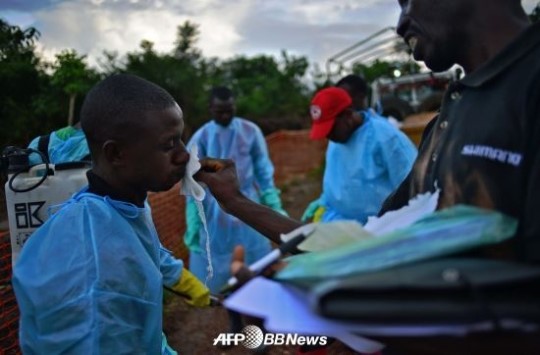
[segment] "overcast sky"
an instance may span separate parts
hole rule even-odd
[[[293,54],[307,56],[310,61],[322,64],[332,55],[386,26],[395,26],[399,12],[397,0],[151,0],[0,0],[0,16],[10,23],[23,27],[34,26],[41,32],[39,49],[48,58],[65,48],[72,48],[81,54],[88,54],[90,63],[95,64],[103,50],[115,50],[122,54],[137,48],[143,38],[154,42],[156,50],[165,52],[172,49],[177,26],[187,20],[200,25],[200,35],[198,46],[206,57],[214,56],[224,59],[239,54],[250,55],[263,54],[278,55],[283,48]],[[524,6],[529,13],[538,0],[523,0]]]

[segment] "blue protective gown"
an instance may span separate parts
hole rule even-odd
[[[24,354],[162,354],[162,285],[172,286],[180,279],[183,263],[175,259],[160,244],[149,207],[139,208],[131,204],[92,194],[83,189],[71,199],[41,227],[32,236],[25,245],[14,269],[13,284],[20,310],[20,343]]]
[[[364,112],[364,122],[344,144],[329,142],[326,154],[326,164],[323,181],[323,191],[320,202],[325,209],[321,222],[327,222],[337,220],[356,220],[363,224],[367,221],[367,217],[378,213],[385,198],[398,187],[410,171],[418,151],[408,137],[371,109]]]
[[[208,122],[196,132],[188,144],[188,150],[194,144],[198,145],[200,157],[224,158],[235,160],[241,190],[245,196],[259,203],[259,192],[275,190],[273,179],[274,167],[269,157],[265,139],[259,128],[253,123],[244,119],[235,117],[227,127],[220,126],[213,121]],[[246,262],[251,263],[265,255],[271,250],[270,243],[266,238],[236,218],[222,211],[218,203],[208,191],[206,197],[203,202],[210,238],[211,259],[213,267],[213,277],[207,280],[206,285],[213,293],[218,292],[230,276],[229,269],[233,250],[235,245],[244,245],[246,253]],[[208,264],[206,249],[206,234],[201,226],[198,231],[200,236],[195,241],[196,245],[191,245],[193,240],[185,241],[191,250],[190,257],[190,270],[201,280],[205,281],[208,274],[207,270]]]
[[[88,157],[90,153],[86,138],[82,130],[71,127],[66,127],[62,129],[51,133],[48,148],[49,157],[50,163],[55,164],[70,162],[80,161]],[[34,153],[30,155],[30,164],[32,165],[42,163],[42,159],[38,154]],[[34,149],[38,149],[38,145],[39,137],[32,140],[28,147]]]

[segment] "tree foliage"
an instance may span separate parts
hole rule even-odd
[[[161,54],[156,52],[151,43],[142,41],[139,51],[128,53],[126,57],[126,62],[123,72],[134,74],[142,77],[159,85],[169,92],[175,99],[183,110],[186,124],[186,130],[190,131],[192,127],[198,127],[202,116],[206,110],[200,96],[205,91],[204,84],[204,75],[198,69],[198,61],[190,56],[177,56],[176,50],[171,53]],[[189,48],[186,48],[187,52],[189,52]]]
[[[198,26],[188,21],[177,27],[177,36],[172,53],[159,53],[155,51],[152,42],[142,41],[139,50],[126,54],[125,67],[120,71],[136,74],[161,86],[171,93],[183,109],[187,135],[209,120],[208,113],[208,92],[212,86],[223,85],[230,87],[236,95],[237,114],[257,122],[266,133],[282,128],[299,128],[305,120],[308,99],[311,92],[303,81],[309,64],[306,58],[290,56],[284,51],[278,61],[272,56],[261,55],[250,58],[243,56],[237,56],[231,59],[221,61],[214,58],[204,58],[201,52],[196,46],[199,34]],[[108,67],[112,66],[112,58],[109,54]]]
[[[26,130],[34,124],[32,106],[33,100],[40,94],[41,81],[40,62],[34,51],[34,45],[39,37],[39,32],[34,28],[23,30],[16,26],[12,26],[0,18],[0,81],[3,85],[0,85],[0,143],[8,142],[11,137],[15,138],[15,143],[18,143],[26,138]]]
[[[176,27],[176,36],[170,52],[160,53],[150,40],[142,40],[138,49],[121,56],[115,51],[104,51],[102,57],[98,59],[99,69],[93,69],[86,63],[86,57],[73,50],[65,50],[58,54],[52,64],[42,60],[36,54],[34,45],[39,38],[39,32],[34,28],[23,30],[0,19],[0,79],[3,83],[0,87],[0,147],[10,144],[25,145],[34,137],[65,126],[67,112],[70,124],[76,120],[85,94],[100,78],[117,73],[133,73],[153,82],[168,90],[184,111],[186,140],[192,132],[210,119],[208,112],[208,92],[213,86],[222,85],[230,87],[236,95],[237,114],[258,123],[266,134],[279,129],[307,128],[310,124],[307,109],[314,90],[329,83],[321,82],[322,72],[308,73],[309,63],[306,57],[291,55],[284,51],[278,56],[260,55],[249,57],[242,55],[223,60],[205,57],[197,45],[200,32],[197,24],[187,21]],[[387,74],[400,63],[376,63],[373,67],[359,66],[354,69],[371,80],[377,76]],[[309,75],[316,84],[306,81]]]
[[[280,60],[264,55],[248,58],[241,56],[223,62],[218,72],[214,76],[215,84],[224,84],[230,86],[237,95],[237,104],[238,112],[251,118],[264,125],[264,120],[282,120],[295,121],[305,114],[310,92],[302,81],[306,73],[308,66],[307,58],[289,56],[286,52],[282,52]]]
[[[394,77],[394,71],[398,69],[401,75],[406,75],[418,73],[420,70],[420,66],[416,63],[412,61],[406,62],[399,62],[381,61],[377,60],[369,65],[359,63],[354,65],[353,70],[354,73],[361,75],[365,78],[367,82],[371,83],[376,79],[382,77],[386,77],[390,78]]]
[[[77,54],[75,50],[65,50],[56,55],[56,60],[52,66],[54,71],[51,77],[51,83],[61,89],[69,98],[69,103],[67,125],[73,125],[74,121],[75,100],[77,96],[83,95],[100,79],[96,72],[88,67],[85,61],[86,56]]]
[[[198,39],[200,33],[198,24],[194,24],[189,21],[186,21],[181,25],[177,27],[177,37],[175,43],[174,55],[178,58],[184,58],[192,60],[198,60],[201,56],[201,51],[195,46]]]

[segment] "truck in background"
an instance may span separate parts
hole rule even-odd
[[[440,107],[443,96],[446,89],[451,82],[457,80],[461,74],[461,70],[459,68],[439,73],[427,72],[407,75],[395,78],[386,78],[384,77],[376,79],[371,85],[370,106],[374,108],[384,116],[388,117],[392,117],[398,121],[404,121],[406,117],[417,113],[437,111]]]
[[[404,121],[409,116],[423,112],[433,112],[439,109],[443,95],[449,83],[460,78],[462,72],[460,68],[453,68],[448,71],[439,73],[425,72],[403,75],[397,70],[385,77],[379,77],[372,81],[369,102],[370,106],[386,117],[391,117],[400,122]],[[414,66],[413,62],[408,45],[396,33],[394,27],[386,27],[374,33],[351,46],[342,50],[329,58],[326,63],[326,68],[328,81],[352,72],[358,64],[368,66],[377,61],[385,61],[399,64],[402,68]]]

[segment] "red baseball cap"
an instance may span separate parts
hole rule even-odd
[[[352,105],[352,100],[349,94],[343,89],[336,87],[328,87],[317,92],[311,102],[310,113],[312,120],[312,126],[310,134],[310,139],[325,139],[332,129],[336,118],[339,114]]]

